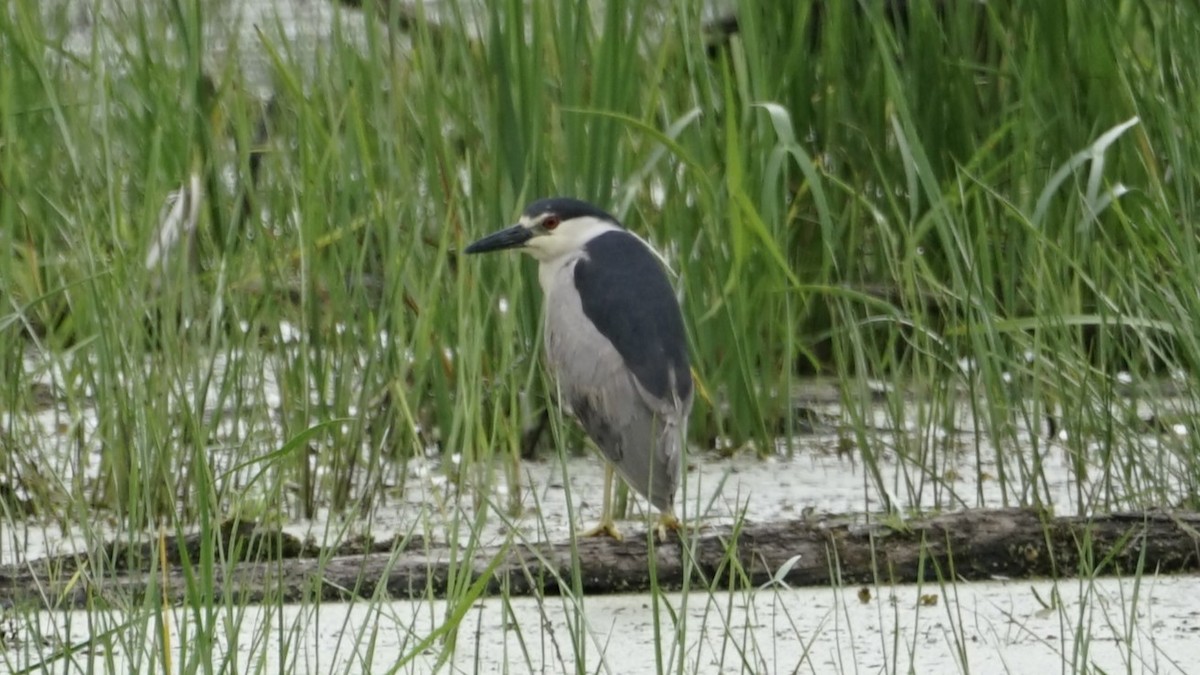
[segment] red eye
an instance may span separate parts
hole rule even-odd
[[[542,222],[542,227],[549,231],[550,230],[554,230],[560,223],[560,219],[556,217],[551,216],[546,218]]]

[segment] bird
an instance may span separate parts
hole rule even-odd
[[[557,386],[558,396],[606,459],[604,493],[600,524],[582,534],[623,539],[612,514],[612,487],[615,471],[659,511],[656,531],[664,541],[668,530],[682,527],[673,510],[686,450],[687,423],[695,393],[682,311],[667,275],[665,260],[645,240],[625,228],[615,217],[589,202],[564,196],[536,200],[525,208],[517,223],[472,242],[465,250],[468,255],[515,248],[531,255],[539,264],[538,277],[543,294],[544,348],[547,366]]]

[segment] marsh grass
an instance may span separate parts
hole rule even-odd
[[[324,40],[284,39],[284,23],[266,20],[228,44],[218,26],[226,4],[193,2],[105,9],[93,38],[67,42],[72,14],[17,0],[0,13],[0,291],[6,301],[0,312],[0,475],[18,498],[4,500],[4,523],[18,523],[27,509],[82,542],[141,541],[147,531],[209,531],[229,516],[260,520],[371,513],[401,498],[410,465],[434,458],[473,516],[450,516],[452,557],[469,560],[483,521],[522,512],[521,426],[553,398],[537,357],[540,326],[533,268],[514,256],[465,261],[456,254],[469,239],[509,222],[527,200],[552,193],[597,200],[667,254],[683,302],[699,386],[692,428],[693,447],[764,455],[795,451],[792,393],[800,376],[826,373],[841,385],[844,445],[866,470],[865,494],[898,511],[932,500],[947,507],[1050,504],[1046,459],[1066,453],[1071,465],[1074,512],[1196,505],[1200,467],[1194,433],[1155,433],[1194,418],[1200,254],[1194,230],[1199,14],[1187,3],[912,3],[903,22],[871,3],[740,4],[737,34],[706,33],[699,3],[444,3],[429,21],[422,9],[405,31],[335,12]],[[211,672],[233,668],[238,651],[272,648],[286,671],[315,669],[288,656],[323,611],[316,599],[294,612],[267,598],[251,620],[244,597],[213,597],[213,577],[234,559],[211,546],[202,550],[187,588],[97,600],[81,643],[56,642],[27,608],[30,653],[9,663],[116,669],[117,657],[143,671]],[[753,672],[770,662],[771,645],[749,644],[732,620],[746,577],[730,568],[711,579],[689,576],[679,607],[656,586],[649,597],[658,673],[705,670],[683,647],[690,606],[710,606],[726,666]],[[347,671],[385,659],[399,669],[446,665],[467,632],[459,623],[483,590],[464,570],[439,612],[425,607],[431,631],[400,640],[401,657],[375,652],[379,623],[404,623],[380,591],[369,601],[376,627],[345,625],[337,653],[351,653]],[[143,265],[165,200],[195,172],[205,194],[193,251],[162,272]],[[559,580],[570,634],[548,648],[538,626],[514,626],[526,666],[551,648],[564,670],[593,671],[605,648],[591,644],[579,578]],[[1087,664],[1088,586],[1080,581],[1080,615],[1062,616],[1063,634],[1077,633],[1071,667]],[[999,504],[954,489],[963,456],[1002,492]],[[582,435],[553,411],[552,456],[582,447]],[[883,644],[890,670],[904,671],[917,645]],[[255,94],[266,81],[275,96],[268,107]],[[261,654],[246,669],[269,669]]]

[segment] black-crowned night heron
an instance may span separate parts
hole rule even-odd
[[[619,539],[611,508],[613,468],[660,512],[658,532],[680,525],[672,510],[682,468],[687,422],[693,399],[693,384],[681,311],[658,254],[642,239],[624,229],[614,217],[587,202],[566,198],[541,199],[527,207],[518,223],[470,244],[467,254],[519,247],[539,260],[539,280],[544,293],[544,337],[549,366],[557,382],[559,395],[607,460],[601,523],[586,534],[605,534]]]

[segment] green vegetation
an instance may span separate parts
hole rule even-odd
[[[401,490],[411,462],[440,457],[444,473],[482,508],[455,528],[510,515],[520,492],[522,432],[549,398],[540,360],[539,307],[533,266],[513,256],[464,261],[454,253],[475,237],[510,222],[528,200],[555,193],[602,203],[666,253],[678,279],[702,390],[693,415],[692,445],[732,453],[794,452],[792,394],[800,378],[816,373],[836,381],[843,393],[843,445],[869,472],[867,492],[900,511],[949,486],[948,458],[973,454],[1008,506],[1050,502],[1044,462],[1051,452],[1071,458],[1075,511],[1200,505],[1200,455],[1195,434],[1157,434],[1200,408],[1200,243],[1194,229],[1200,146],[1200,9],[1191,3],[911,2],[903,19],[871,2],[739,2],[737,33],[709,30],[699,2],[446,2],[435,15],[375,16],[361,32],[349,9],[329,21],[335,36],[312,44],[283,38],[285,24],[265,19],[229,45],[217,25],[227,3],[184,0],[105,14],[95,38],[66,42],[73,14],[17,0],[0,12],[0,246],[0,479],[4,524],[34,516],[92,544],[113,536],[139,542],[148,528],[209,528],[229,516],[256,520],[369,513]],[[226,552],[203,550],[186,598],[150,598],[118,617],[96,609],[92,634],[136,654],[165,630],[157,604],[190,599],[191,642],[175,645],[173,669],[208,672],[213,646],[242,623],[244,599],[206,596]],[[192,260],[179,248],[166,270],[146,266],[167,197],[194,176],[204,193]],[[436,610],[448,637],[481,591],[466,577],[453,583],[459,595]],[[309,611],[266,602],[264,631],[298,631]],[[683,629],[655,604],[654,631],[667,646]],[[577,429],[554,422],[554,448],[583,448]],[[663,646],[662,671],[701,666]],[[902,483],[888,482],[879,466],[885,453],[901,466]],[[409,661],[430,645],[429,633],[405,641]],[[958,495],[946,503],[979,506],[983,495]],[[1048,445],[1047,418],[1065,434]],[[275,95],[268,106],[257,93],[266,82]]]

